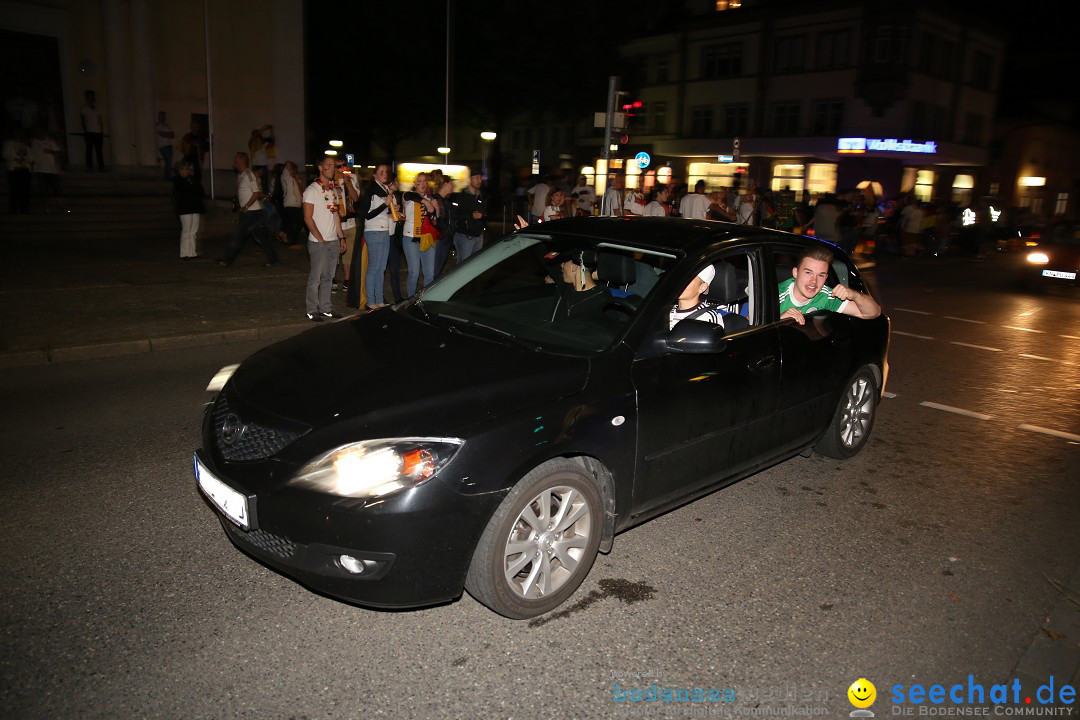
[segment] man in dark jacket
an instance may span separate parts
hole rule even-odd
[[[451,212],[454,224],[454,243],[457,254],[457,263],[460,264],[482,248],[487,211],[486,198],[481,191],[483,180],[482,172],[474,172],[470,177],[469,185],[461,192],[454,193],[451,197]]]

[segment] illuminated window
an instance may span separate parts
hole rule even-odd
[[[627,167],[625,181],[625,187],[628,189],[636,189],[642,187],[641,182],[641,178],[642,170],[636,162],[630,162]]]
[[[989,194],[992,196],[998,196],[1000,189],[1000,183],[996,182],[992,182],[989,187]]]
[[[914,193],[917,199],[923,202],[928,202],[931,200],[935,175],[934,171],[926,170],[918,170],[915,179]]]
[[[966,205],[970,204],[972,198],[974,185],[974,176],[967,174],[958,174],[954,179],[952,190],[952,201],[960,205]]]
[[[579,176],[585,176],[585,185],[596,188],[596,181],[595,168],[592,166],[582,166],[579,171]]]
[[[722,187],[731,187],[735,185],[735,178],[741,168],[742,172],[746,172],[749,163],[689,163],[688,181],[689,187],[693,188],[697,181],[704,180],[708,191],[712,191]]]
[[[819,195],[823,193],[835,193],[837,184],[837,164],[809,164],[806,186],[806,190],[811,193]]]
[[[741,0],[716,0],[716,11],[719,12],[729,10],[737,9],[741,7]]]
[[[787,189],[795,192],[797,201],[801,201],[804,188],[804,176],[805,166],[800,164],[773,163],[773,176],[771,180],[770,187],[773,192],[778,192]]]
[[[1068,198],[1068,193],[1064,192],[1057,193],[1054,214],[1057,215],[1063,215],[1067,212]]]

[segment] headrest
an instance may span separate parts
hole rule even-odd
[[[600,281],[619,286],[626,286],[635,282],[637,274],[635,262],[631,256],[623,254],[600,252],[598,254],[597,276]]]
[[[733,303],[744,294],[738,283],[734,266],[726,262],[720,262],[715,265],[715,276],[710,285],[708,295],[713,299],[724,304]]]

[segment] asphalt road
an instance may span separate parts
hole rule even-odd
[[[1011,293],[1001,264],[911,262],[880,269],[872,277],[893,323],[889,386],[870,445],[850,462],[798,457],[617,537],[612,554],[600,557],[583,586],[561,611],[528,623],[501,619],[466,595],[449,605],[409,612],[372,611],[320,597],[235,550],[196,490],[190,468],[207,381],[216,370],[256,349],[246,344],[9,370],[0,380],[4,471],[0,491],[0,561],[0,715],[11,718],[256,718],[427,717],[572,718],[664,709],[715,716],[755,708],[809,707],[820,717],[847,717],[847,686],[862,676],[877,684],[879,717],[889,713],[883,699],[895,683],[1007,682],[1061,599],[1051,582],[1067,582],[1080,564],[1080,443],[1044,431],[1080,435],[1080,296],[1069,293],[1036,297]],[[670,688],[733,688],[731,702],[656,704],[613,701],[613,693],[654,683]]]

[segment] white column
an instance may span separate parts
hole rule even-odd
[[[123,0],[102,0],[102,14],[104,29],[104,42],[106,54],[107,108],[103,111],[107,149],[113,166],[130,166],[135,164],[131,115],[131,92],[130,85],[128,13]]]
[[[136,164],[143,166],[157,166],[156,120],[157,116],[153,84],[153,42],[151,24],[151,12],[148,0],[131,0],[130,16],[131,32],[131,48],[130,65],[132,76],[132,106]]]

